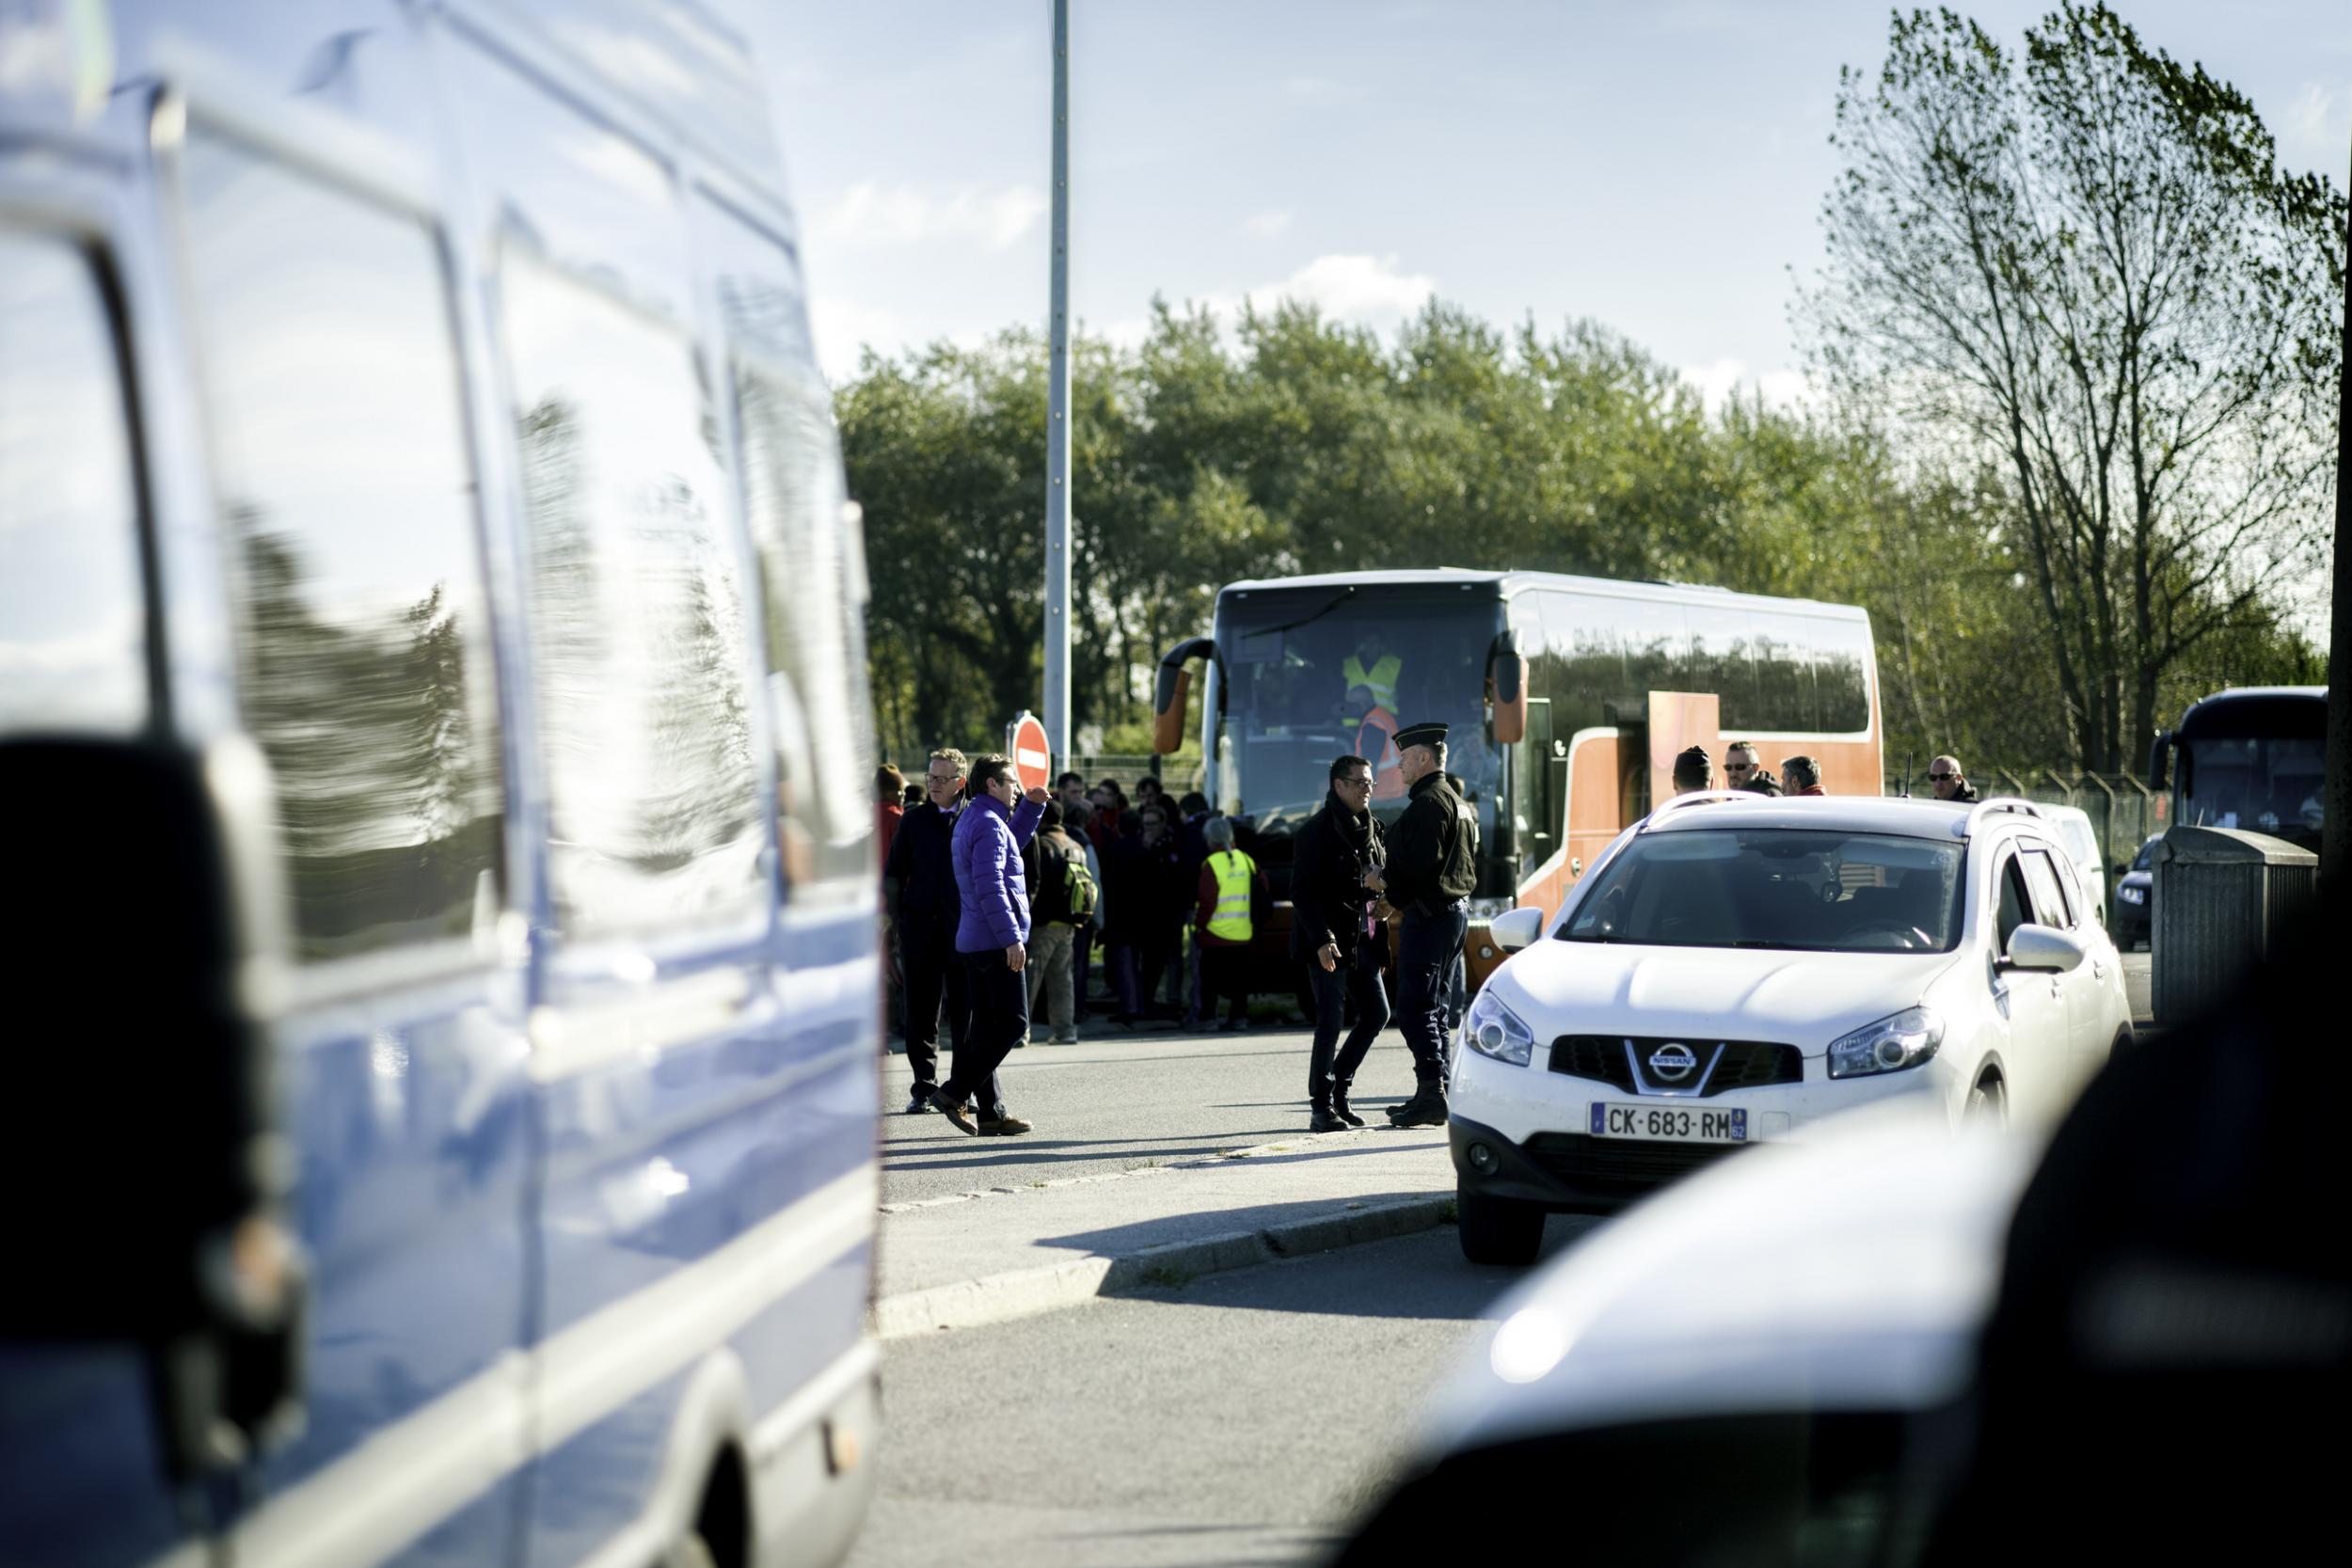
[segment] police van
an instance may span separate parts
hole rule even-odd
[[[269,6],[33,0],[0,8],[0,806],[10,828],[9,1092],[0,1099],[8,1280],[0,1309],[0,1560],[37,1564],[758,1564],[837,1560],[861,1521],[874,1478],[878,990],[861,560],[761,85],[742,39],[699,0],[315,0]]]

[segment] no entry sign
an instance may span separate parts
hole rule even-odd
[[[1008,753],[1014,764],[1019,781],[1024,790],[1050,786],[1051,763],[1046,732],[1041,721],[1025,710],[1008,728]]]

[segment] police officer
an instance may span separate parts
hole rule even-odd
[[[1384,828],[1368,807],[1375,786],[1371,766],[1362,756],[1348,752],[1331,762],[1327,803],[1299,830],[1295,842],[1291,886],[1293,957],[1303,962],[1316,1009],[1309,1074],[1310,1129],[1318,1133],[1363,1126],[1346,1099],[1355,1075],[1391,1014],[1380,974],[1387,955],[1387,934],[1369,912],[1376,895],[1365,886],[1364,873],[1380,865],[1386,855]],[[1355,1020],[1341,1045],[1342,1032],[1351,1006]]]
[[[1393,1124],[1403,1127],[1443,1125],[1447,1118],[1445,1092],[1445,979],[1463,944],[1468,925],[1468,896],[1475,885],[1474,846],[1462,826],[1463,803],[1443,776],[1448,725],[1425,722],[1401,730],[1396,737],[1410,800],[1390,835],[1386,870],[1368,873],[1364,882],[1404,913],[1398,947],[1398,1023],[1414,1059],[1417,1091],[1408,1102],[1389,1112]]]

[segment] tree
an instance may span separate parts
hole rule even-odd
[[[2267,622],[2325,564],[2337,437],[2334,390],[2344,345],[2332,317],[2344,285],[2344,197],[2321,178],[2283,173],[2254,106],[2230,86],[2148,46],[2106,7],[2068,4],[2027,31],[2019,53],[1951,10],[1897,15],[1881,73],[1842,72],[1834,138],[1848,165],[1823,205],[1828,267],[1798,307],[1824,378],[1849,406],[1893,409],[1931,466],[1998,472],[2008,502],[1987,543],[2017,562],[2063,702],[2070,746],[2083,767],[2126,768],[2153,728],[2167,680],[2206,642]]]

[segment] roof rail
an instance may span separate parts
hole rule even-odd
[[[1753,791],[1723,789],[1681,793],[1653,808],[1636,828],[1637,833],[1649,831],[1661,818],[1688,807],[1706,803],[1756,801],[1773,799]]]
[[[1963,820],[1955,827],[1956,837],[1970,838],[1976,832],[1979,818],[1994,814],[2019,814],[2041,818],[2042,814],[2038,803],[2019,797],[1995,797],[1981,800],[1974,804]]]

